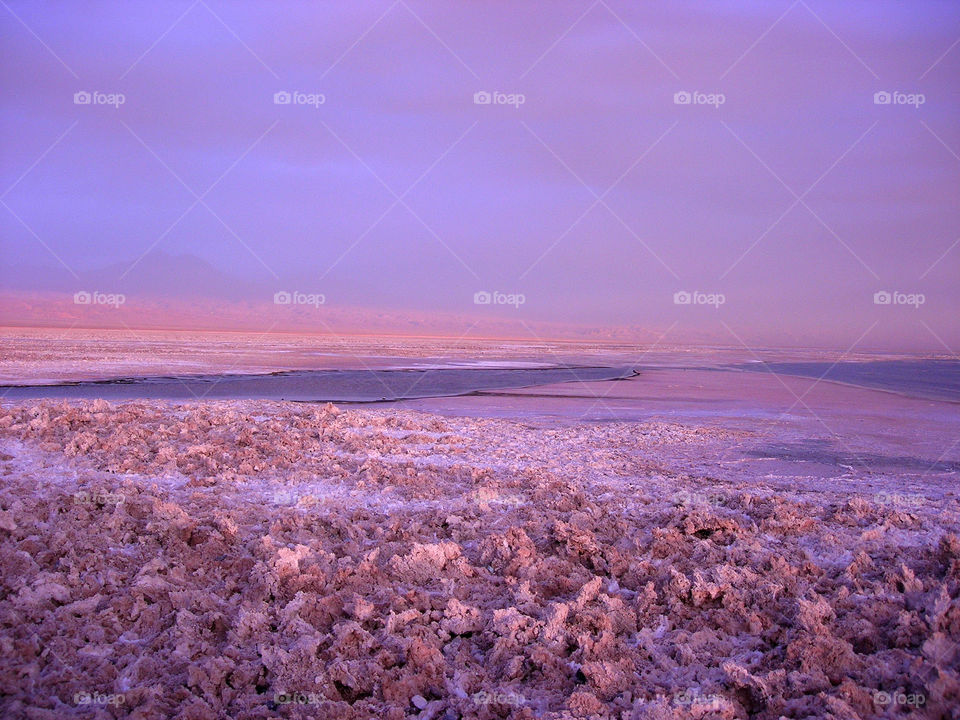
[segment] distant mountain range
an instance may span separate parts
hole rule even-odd
[[[170,297],[211,297],[229,300],[241,300],[259,296],[267,296],[269,289],[267,285],[250,282],[220,270],[201,258],[191,254],[173,255],[153,249],[136,262],[132,260],[109,264],[95,269],[77,272],[76,276],[59,263],[0,271],[0,286],[7,290],[39,292],[63,292],[71,294],[81,289],[157,298]]]
[[[132,262],[120,262],[73,274],[60,265],[0,270],[0,324],[11,326],[232,330],[262,332],[316,332],[503,337],[638,342],[654,342],[661,334],[639,328],[612,328],[567,325],[487,312],[483,305],[470,313],[438,312],[397,308],[371,308],[340,305],[309,295],[274,298],[277,288],[289,286],[288,294],[309,283],[251,282],[218,269],[206,261],[191,254],[174,255],[152,250],[131,268]]]

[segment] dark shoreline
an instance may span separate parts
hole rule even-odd
[[[194,399],[258,399],[314,402],[369,403],[426,398],[465,396],[488,391],[518,389],[559,383],[619,380],[635,376],[639,371],[629,367],[587,366],[557,366],[541,368],[334,369],[279,371],[255,374],[243,374],[125,377],[104,380],[74,381],[52,384],[16,385],[0,385],[0,400],[41,399],[102,399],[113,400],[157,399],[189,400]],[[423,379],[432,375],[431,382],[415,393]]]

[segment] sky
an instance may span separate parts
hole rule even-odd
[[[487,328],[515,337],[543,333],[767,347],[796,346],[954,353],[960,342],[960,7],[956,2],[826,2],[822,0],[634,3],[621,0],[534,2],[226,2],[221,0],[73,3],[5,0],[0,8],[0,323],[243,326],[249,329],[327,329],[334,318],[357,331],[434,331],[458,336]]]

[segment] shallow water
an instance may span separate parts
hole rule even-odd
[[[730,366],[738,369],[813,378],[899,393],[914,397],[936,400],[960,401],[960,360],[919,359],[915,360],[888,360],[857,362],[759,362]]]
[[[459,396],[492,389],[511,389],[559,383],[618,379],[631,376],[634,372],[629,368],[591,367],[564,367],[530,368],[503,367],[491,368],[426,368],[296,371],[265,374],[134,377],[109,380],[40,385],[0,386],[0,396],[10,400],[34,398],[127,400],[132,399],[263,399],[305,401],[372,402],[419,398]]]

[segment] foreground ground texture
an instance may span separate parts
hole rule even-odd
[[[3,717],[354,718],[779,718],[960,717],[960,547],[957,497],[902,496],[894,485],[868,494],[833,487],[793,494],[735,474],[726,479],[688,470],[671,460],[686,453],[702,459],[751,439],[749,432],[663,423],[618,422],[546,427],[494,419],[447,418],[408,410],[346,410],[325,406],[253,402],[110,404],[105,402],[7,404],[0,411],[0,710]]]

